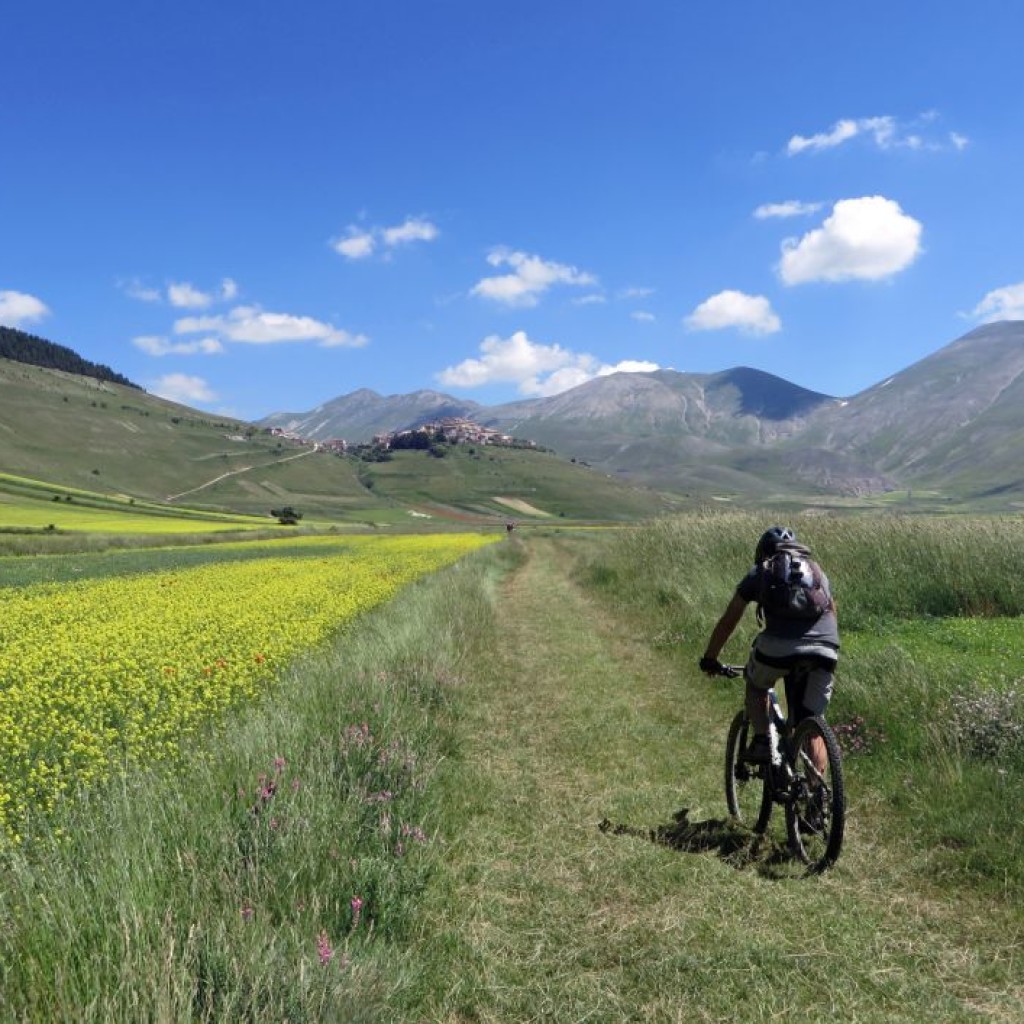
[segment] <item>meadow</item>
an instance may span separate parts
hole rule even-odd
[[[956,1022],[1017,1019],[1024,982],[1017,952],[1024,929],[1022,848],[1024,527],[1013,518],[800,517],[794,524],[830,573],[839,602],[844,648],[831,715],[845,746],[851,821],[842,858],[824,877],[807,878],[776,832],[761,841],[726,822],[720,770],[725,729],[740,699],[736,685],[704,678],[695,667],[709,630],[749,561],[766,515],[709,512],[611,531],[535,527],[474,551],[477,540],[410,538],[327,537],[224,547],[219,566],[208,552],[110,552],[125,572],[107,571],[103,555],[62,556],[0,592],[8,618],[23,600],[37,617],[49,602],[62,608],[21,657],[66,653],[63,626],[97,685],[112,671],[106,717],[70,703],[56,714],[101,728],[124,724],[140,744],[91,761],[75,746],[69,767],[106,766],[47,811],[48,788],[18,791],[11,799],[39,804],[0,852],[0,1021],[524,1021],[529,1020]],[[130,645],[102,615],[120,588],[137,596],[124,617],[137,622],[140,658],[149,658],[147,633],[166,631],[171,646],[145,662],[148,684],[168,696],[150,703],[102,653]],[[327,564],[356,567],[362,557],[392,588],[348,619],[344,586]],[[725,653],[739,662],[755,627],[752,613]],[[266,624],[260,608],[280,602],[283,628]],[[411,574],[399,566],[419,547],[426,560]],[[95,596],[87,629],[72,610]],[[162,712],[180,724],[160,734]]]
[[[0,759],[0,827],[15,843],[77,790],[109,779],[127,764],[152,763],[178,756],[185,741],[242,701],[255,699],[286,664],[358,614],[390,598],[400,587],[486,542],[479,534],[450,536],[295,540],[286,553],[268,544],[235,545],[216,553],[243,557],[192,568],[6,588],[0,591],[4,641],[0,651],[0,677],[4,682],[0,729],[5,739]]]
[[[1024,651],[1024,519],[1017,517],[907,517],[865,515],[799,517],[793,524],[833,580],[842,637],[841,661],[830,716],[856,760],[856,770],[883,800],[901,808],[901,842],[918,853],[935,879],[956,878],[1018,897],[1024,894]],[[586,568],[586,580],[625,614],[644,622],[661,647],[694,664],[714,623],[752,559],[753,544],[769,520],[764,514],[715,514],[669,519],[627,534]],[[722,658],[742,663],[757,627],[751,611]]]

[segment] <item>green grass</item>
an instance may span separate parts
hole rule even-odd
[[[303,1021],[388,1019],[391,994],[403,977],[403,951],[417,931],[424,888],[446,853],[439,835],[434,777],[452,745],[452,724],[464,663],[490,634],[492,580],[507,547],[409,589],[387,608],[364,618],[332,648],[313,653],[292,669],[266,704],[230,722],[168,775],[133,775],[105,791],[82,794],[52,840],[41,839],[0,854],[0,1017],[5,1020],[140,1021]]]
[[[826,875],[809,878],[787,853],[779,821],[761,841],[726,821],[721,774],[724,733],[741,697],[737,685],[703,678],[695,666],[709,629],[747,565],[764,516],[693,515],[634,529],[586,530],[539,525],[410,590],[283,678],[276,696],[200,748],[170,777],[133,777],[80,805],[63,841],[8,852],[0,870],[0,1017],[12,1019],[137,1020],[654,1021],[1007,1022],[1019,1019],[1024,973],[1017,950],[1023,928],[1022,762],[1013,744],[983,757],[950,713],[979,698],[960,724],[994,722],[995,698],[1019,688],[1022,536],[1015,520],[808,519],[796,525],[822,556],[840,597],[844,647],[831,719],[856,725],[868,748],[845,761],[850,817],[843,856]],[[754,629],[752,615],[726,655],[740,661]],[[281,786],[262,801],[256,782],[279,771]],[[365,900],[355,924],[351,897]]]
[[[981,729],[999,730],[1003,706],[993,694],[1024,689],[1024,635],[1018,625],[1024,610],[1024,522],[1015,518],[864,517],[796,522],[798,535],[811,545],[831,579],[838,604],[843,647],[830,717],[877,738],[862,770],[879,800],[900,806],[903,841],[920,861],[922,877],[957,877],[961,882],[1024,897],[1024,786],[1024,744],[1006,746],[997,758],[978,758],[966,750],[957,701],[977,699],[972,714]],[[753,514],[684,517],[620,535],[619,542],[589,565],[584,576],[628,616],[642,618],[657,638],[689,667],[696,663],[716,618],[751,561],[753,544],[771,519]],[[723,656],[741,662],[756,628],[751,612]]]
[[[632,487],[584,466],[545,452],[486,446],[460,446],[448,449],[448,455],[438,459],[423,451],[396,451],[390,461],[360,464],[361,479],[375,494],[443,518],[449,509],[492,516],[510,516],[522,520],[530,519],[530,512],[512,509],[496,499],[510,498],[525,502],[537,510],[536,519],[551,517],[587,520],[634,520],[670,509],[672,501],[653,491]]]

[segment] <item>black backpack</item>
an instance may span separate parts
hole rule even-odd
[[[790,619],[815,620],[831,607],[831,596],[825,585],[820,567],[810,556],[809,550],[794,542],[784,542],[777,545],[774,552],[759,565],[758,613],[761,618],[764,613]]]

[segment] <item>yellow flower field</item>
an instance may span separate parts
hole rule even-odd
[[[478,534],[391,537],[307,538],[308,555],[264,558],[187,570],[0,590],[0,831],[17,841],[20,820],[28,809],[50,812],[58,801],[77,787],[103,781],[126,765],[174,758],[184,741],[227,708],[259,694],[283,666],[361,612],[388,599],[402,586],[495,539]]]

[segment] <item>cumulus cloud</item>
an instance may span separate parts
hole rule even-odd
[[[350,260],[356,260],[368,257],[373,253],[376,243],[372,233],[350,227],[343,238],[334,240],[332,244],[336,252]]]
[[[861,131],[856,120],[844,119],[837,122],[828,132],[821,132],[811,136],[804,136],[796,135],[792,136],[787,145],[787,154],[793,155],[810,150],[817,150],[833,148],[857,136]]]
[[[939,135],[934,134],[934,124],[940,116],[934,111],[930,111],[906,122],[889,115],[855,119],[840,119],[830,129],[809,136],[793,135],[787,144],[786,153],[790,156],[833,149],[857,137],[869,139],[878,149],[888,150],[897,148],[935,151],[952,149],[963,150],[968,143],[967,138],[955,132]]]
[[[991,322],[1007,320],[1024,320],[1024,282],[995,289],[987,293],[973,310],[973,316],[986,322]]]
[[[145,284],[137,278],[117,281],[118,287],[131,298],[148,303],[158,303],[166,300],[173,307],[183,309],[205,309],[219,302],[229,302],[237,298],[239,289],[237,283],[233,279],[225,277],[218,288],[211,290],[203,290],[186,281],[168,283],[165,291]]]
[[[622,370],[633,371],[658,369],[655,363],[628,361],[611,366],[603,363],[590,354],[574,352],[556,344],[548,345],[531,341],[524,331],[518,331],[505,340],[493,334],[480,343],[480,357],[468,359],[437,374],[436,379],[446,387],[473,388],[496,383],[514,384],[522,395],[542,397],[557,394],[583,383],[597,376]]]
[[[781,328],[781,321],[772,308],[769,300],[763,296],[754,296],[735,290],[724,290],[703,301],[683,322],[689,330],[699,331],[735,328],[746,334],[755,335],[765,335],[778,332]]]
[[[209,337],[187,342],[173,342],[164,337],[147,335],[133,338],[131,343],[144,352],[155,357],[161,357],[169,355],[218,354],[224,352],[224,347],[216,337]]]
[[[790,285],[820,280],[835,281],[855,279],[876,280],[891,276],[912,264],[921,251],[921,223],[903,212],[897,202],[879,195],[838,201],[822,226],[807,233],[801,238],[788,238],[783,243],[779,271],[783,281]]]
[[[623,360],[616,364],[612,365],[604,365],[598,371],[597,376],[606,376],[614,373],[623,372],[627,373],[642,372],[653,372],[661,368],[658,364],[653,362],[640,360]]]
[[[631,318],[639,322],[651,323],[656,321],[655,315],[647,311],[641,310],[631,312]]]
[[[178,373],[172,373],[159,378],[150,385],[149,390],[158,396],[174,402],[190,405],[196,403],[208,403],[216,400],[217,396],[206,381],[199,377]]]
[[[433,241],[439,236],[438,228],[432,223],[422,218],[408,218],[403,224],[393,227],[382,229],[383,244],[393,247],[415,241]]]
[[[11,290],[0,290],[0,324],[10,327],[17,328],[25,324],[38,321],[49,315],[50,311],[46,305],[39,299],[29,294]]]
[[[537,305],[540,297],[555,285],[590,286],[598,284],[595,277],[572,266],[545,260],[538,256],[500,247],[493,250],[487,257],[488,263],[495,268],[510,267],[511,273],[485,278],[478,282],[472,289],[472,294],[510,306],[529,307]]]
[[[374,227],[366,228],[350,224],[343,237],[331,240],[331,244],[335,251],[349,260],[361,260],[369,257],[381,247],[388,251],[413,242],[430,242],[439,238],[440,232],[436,225],[422,217],[409,217],[401,224],[389,227]]]
[[[117,285],[123,292],[131,298],[140,301],[151,303],[162,302],[163,294],[159,288],[148,286],[137,278],[124,280],[118,280]]]
[[[264,311],[255,306],[238,306],[221,316],[203,316],[182,318],[174,323],[174,334],[208,333],[225,341],[252,344],[272,344],[294,342],[314,342],[323,347],[361,347],[369,341],[364,334],[355,334],[310,317]]]
[[[213,296],[196,288],[188,282],[171,283],[167,290],[167,297],[171,305],[177,308],[205,308],[213,304]]]
[[[806,216],[815,213],[822,208],[823,204],[819,202],[804,202],[796,200],[788,200],[783,202],[762,204],[755,209],[754,217],[758,219],[783,219],[801,216]]]
[[[616,297],[626,300],[649,297],[655,293],[655,289],[651,287],[637,286],[630,286],[619,290]]]

